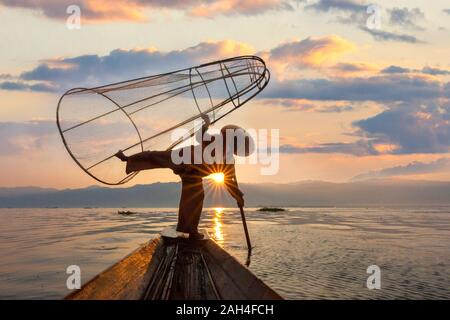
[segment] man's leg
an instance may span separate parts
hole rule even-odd
[[[180,200],[177,230],[178,231],[191,234],[197,234],[198,232],[197,228],[199,223],[202,210],[203,207],[204,193],[202,182],[202,179],[199,177],[188,177],[181,175],[182,183],[182,191]]]
[[[128,174],[135,171],[160,168],[168,168],[173,169],[175,165],[173,163],[171,157],[171,151],[144,151],[131,156],[127,157],[126,162],[127,160],[126,173]]]

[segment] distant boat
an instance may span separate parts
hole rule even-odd
[[[283,298],[279,295],[223,249],[212,239],[196,240],[158,236],[133,252],[122,260],[101,273],[85,284],[82,288],[71,293],[64,299],[73,300],[101,300],[105,299],[124,300],[278,300]]]
[[[136,214],[136,212],[128,211],[118,211],[118,214],[123,215],[131,215]]]
[[[285,211],[287,210],[283,208],[267,207],[262,207],[264,208],[257,209],[257,211],[268,212],[278,212]]]

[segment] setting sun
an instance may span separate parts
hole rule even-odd
[[[218,173],[214,173],[209,176],[209,178],[213,180],[215,182],[219,184],[223,183],[224,181],[224,174],[220,172]]]

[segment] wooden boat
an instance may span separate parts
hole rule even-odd
[[[114,299],[125,300],[131,299],[136,300],[265,300],[282,299],[278,294],[259,279],[247,268],[224,250],[213,240],[207,237],[203,240],[192,240],[167,236],[158,236],[133,252],[122,260],[101,273],[85,284],[82,288],[71,293],[64,299],[85,300]]]

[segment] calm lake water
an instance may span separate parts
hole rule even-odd
[[[266,213],[247,208],[247,218],[254,249],[250,269],[286,299],[450,299],[450,208],[421,209],[417,208],[291,208],[284,212]],[[176,224],[176,209],[132,209],[136,214],[128,216],[117,215],[118,209],[0,209],[0,299],[59,299],[70,292],[66,287],[66,268],[70,265],[78,265],[81,269],[83,283],[129,253],[141,244],[152,238],[165,227]],[[202,220],[202,226],[209,229],[219,243],[239,260],[244,262],[246,258],[246,247],[239,212],[234,209],[205,209]],[[366,270],[369,265],[378,265],[381,270],[381,290],[369,290],[366,286],[367,275]]]

